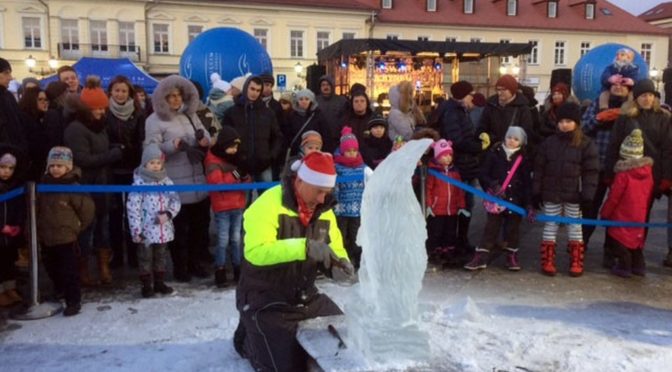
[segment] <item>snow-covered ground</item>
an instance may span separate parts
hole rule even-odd
[[[499,371],[666,371],[672,364],[672,303],[668,273],[661,271],[644,278],[625,280],[613,277],[604,272],[596,272],[577,279],[567,277],[545,278],[531,269],[517,274],[494,267],[477,274],[454,271],[429,272],[425,278],[420,300],[422,329],[429,332],[432,358],[425,366],[420,365],[412,370]],[[59,315],[46,319],[22,322],[10,320],[0,330],[0,369],[7,371],[105,371],[110,370],[145,371],[252,371],[248,363],[237,356],[230,339],[237,324],[234,289],[218,290],[202,285],[198,286],[179,284],[174,296],[146,300],[140,299],[137,285],[111,297],[90,295],[80,315],[68,318]],[[352,288],[339,286],[325,279],[318,284],[342,306]]]

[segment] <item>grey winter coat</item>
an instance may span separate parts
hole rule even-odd
[[[210,136],[196,114],[199,104],[198,92],[191,82],[177,75],[172,75],[161,81],[154,92],[152,99],[154,113],[147,118],[145,128],[145,145],[156,142],[166,157],[165,167],[169,178],[176,184],[206,184],[202,161],[192,163],[184,149],[175,148],[174,140],[178,138],[185,144],[191,147],[191,151],[199,151],[194,129],[202,129],[205,137],[210,141]],[[181,90],[184,104],[182,109],[177,111],[171,111],[165,98],[174,87]],[[195,204],[207,198],[208,192],[183,192],[179,194],[182,204]]]
[[[415,119],[413,114],[411,111],[404,113],[399,110],[400,102],[400,95],[398,86],[393,86],[389,91],[389,100],[391,108],[388,118],[388,124],[389,128],[388,135],[393,142],[397,136],[402,136],[405,141],[409,141],[414,133],[415,127]]]

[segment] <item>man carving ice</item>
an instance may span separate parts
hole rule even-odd
[[[244,259],[236,295],[237,307],[240,313],[240,322],[234,336],[234,345],[238,353],[247,358],[257,371],[305,371],[309,357],[296,340],[296,330],[300,321],[316,317],[343,314],[337,305],[326,295],[319,293],[314,283],[319,267],[335,280],[351,280],[355,272],[347,256],[332,208],[335,202],[331,194],[336,182],[336,172],[331,154],[316,152],[308,155],[299,163],[295,173],[288,171],[281,184],[270,189],[257,199],[244,213]]]

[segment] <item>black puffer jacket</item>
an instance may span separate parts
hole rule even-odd
[[[506,152],[501,144],[486,153],[480,168],[479,182],[483,190],[497,192],[504,182],[518,157],[523,156],[522,160],[505,191],[499,197],[521,207],[526,208],[531,206],[532,184],[531,172],[532,168],[531,162],[524,150],[520,150],[513,154],[510,160],[507,160]]]
[[[597,186],[599,173],[598,152],[597,147],[593,141],[585,135],[579,147],[571,146],[573,132],[556,134],[546,139],[539,148],[536,154],[535,160],[533,186],[533,195],[541,195],[543,202],[562,203],[577,203],[592,200]]]
[[[477,138],[475,126],[471,121],[469,114],[459,101],[451,99],[443,103],[443,113],[440,122],[440,132],[441,138],[452,141],[455,152],[455,157],[454,162],[463,180],[470,180],[476,178],[479,173],[479,155],[482,151],[482,142]]]
[[[256,81],[261,85],[261,80],[255,76],[248,78],[243,88],[243,93],[236,98],[235,105],[226,110],[221,124],[233,127],[241,135],[241,143],[239,149],[241,160],[240,168],[254,175],[258,175],[271,166],[272,162],[280,155],[283,137],[278,125],[275,113],[265,106],[260,97],[254,101],[249,101],[246,96],[247,89],[250,81]]]
[[[119,144],[123,145],[123,159],[112,166],[112,172],[116,174],[132,174],[135,168],[137,168],[140,164],[143,149],[142,144],[144,140],[145,128],[145,116],[139,111],[135,111],[127,120],[123,120],[108,112],[106,120],[106,128],[109,140],[111,144]]]
[[[504,141],[506,132],[509,126],[513,125],[522,127],[526,132],[530,140],[533,136],[533,122],[527,99],[521,93],[517,93],[513,101],[504,106],[499,105],[498,96],[494,95],[488,98],[486,106],[481,117],[479,133],[484,132],[488,133],[492,144]]]
[[[663,179],[672,181],[672,129],[670,119],[670,115],[663,111],[654,112],[653,110],[643,110],[635,117],[621,115],[616,121],[612,129],[605,164],[605,173],[608,178],[614,178],[614,166],[619,159],[619,152],[621,143],[633,130],[638,128],[642,131],[642,135],[644,139],[644,156],[651,157],[654,161],[653,166],[654,188],[656,197],[660,196],[658,186]]]

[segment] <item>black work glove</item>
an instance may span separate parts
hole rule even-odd
[[[197,142],[204,138],[205,137],[205,133],[203,129],[197,129],[195,132],[195,138]]]
[[[532,204],[531,206],[535,209],[539,210],[543,210],[543,200],[541,194],[536,194],[532,196]]]

